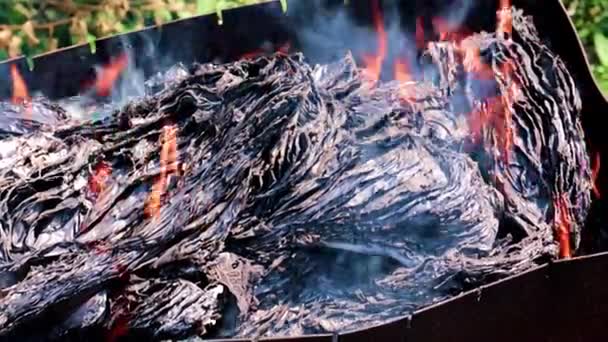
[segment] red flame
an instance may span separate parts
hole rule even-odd
[[[446,19],[439,17],[432,18],[432,23],[434,31],[439,35],[439,41],[457,41],[457,36],[454,31],[454,29],[450,23]]]
[[[288,55],[291,47],[290,42],[287,42],[280,46],[277,52],[284,55]]]
[[[113,326],[109,332],[106,339],[107,342],[112,342],[116,341],[121,337],[126,336],[129,330],[129,321],[128,319],[123,317],[119,317],[117,321]]]
[[[419,49],[424,49],[425,45],[425,36],[423,24],[423,18],[421,17],[417,17],[416,22],[416,34],[415,32],[416,47]]]
[[[463,40],[468,36],[469,36],[473,33],[459,26],[458,24],[449,22],[448,20],[440,17],[434,17],[432,20],[433,29],[439,36],[439,41],[451,41],[459,43]]]
[[[442,41],[453,40],[451,39],[450,38],[450,29],[449,29],[447,21],[439,17],[436,17],[432,19],[433,28],[439,35],[439,40]]]
[[[372,13],[375,30],[378,38],[378,49],[374,55],[367,55],[363,56],[363,62],[365,65],[363,72],[366,77],[375,84],[380,78],[383,63],[387,54],[387,36],[384,27],[384,20],[380,8],[378,0],[372,0]]]
[[[555,199],[554,207],[556,211],[556,231],[557,239],[559,243],[559,252],[560,258],[570,258],[571,256],[570,236],[571,226],[571,222],[570,215],[568,211],[568,202],[566,197],[563,193]]]
[[[596,198],[601,198],[601,194],[600,193],[598,184],[598,180],[600,168],[600,155],[599,153],[595,153],[594,162],[592,168],[592,190]]]
[[[11,76],[13,89],[12,96],[12,103],[16,105],[22,105],[24,109],[24,113],[25,119],[31,119],[32,115],[32,104],[31,100],[26,83],[19,72],[15,64],[11,64],[10,69]]]
[[[471,133],[471,140],[476,144],[481,142],[483,128],[495,125],[496,113],[501,112],[502,102],[496,97],[486,99],[475,106],[468,117],[469,126]],[[462,57],[464,69],[473,79],[482,80],[495,80],[494,72],[491,67],[482,60],[479,47],[471,43],[463,42],[458,45],[458,50]]]
[[[246,53],[241,55],[239,59],[253,59],[261,56],[266,54],[266,53],[271,51],[265,51],[262,49],[258,49]],[[277,49],[274,52],[284,55],[288,55],[291,48],[291,46],[290,42],[286,42],[283,44]]]
[[[253,50],[255,51],[248,52],[240,56],[240,59],[253,59],[264,54],[265,53],[261,50]]]
[[[512,132],[512,122],[510,109],[504,97],[497,96],[485,99],[482,102],[478,103],[468,117],[469,128],[471,133],[471,139],[474,144],[481,144],[483,128],[494,129],[498,138],[498,143],[500,147],[502,160],[508,164],[510,161],[510,153],[513,145]]]
[[[106,187],[107,183],[112,171],[111,165],[103,161],[97,164],[89,181],[89,189],[92,194],[97,195],[104,191]]]
[[[120,56],[103,67],[95,82],[94,86],[98,96],[109,96],[114,84],[117,80],[128,64],[128,56],[125,54],[121,54]]]
[[[162,145],[160,155],[160,175],[155,183],[149,196],[145,204],[145,213],[147,217],[155,217],[160,213],[161,201],[167,186],[167,179],[169,175],[178,171],[177,164],[177,128],[173,126],[164,126],[161,136]]]

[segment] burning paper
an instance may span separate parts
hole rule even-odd
[[[4,137],[0,141],[0,234],[0,303],[0,337],[17,340],[27,337],[43,340],[49,336],[81,336],[102,329],[110,339],[123,335],[160,339],[236,336],[254,337],[343,331],[384,323],[493,277],[508,276],[532,267],[540,257],[554,258],[575,256],[580,232],[589,210],[594,173],[587,153],[579,115],[580,97],[565,66],[549,49],[538,42],[531,20],[517,10],[501,9],[499,30],[463,36],[448,25],[441,41],[427,41],[416,66],[397,58],[393,81],[383,82],[380,73],[389,53],[381,11],[373,7],[379,49],[359,67],[350,54],[331,64],[310,66],[301,54],[280,54],[219,65],[200,65],[179,73],[179,80],[166,73],[155,93],[136,100],[102,121],[70,124]],[[102,83],[105,90],[121,69],[120,58]],[[417,67],[437,70],[430,78],[412,73]],[[551,60],[553,68],[547,71],[533,62],[538,59]],[[44,320],[46,311],[62,314],[51,322]],[[452,104],[457,97],[467,104],[459,110]]]

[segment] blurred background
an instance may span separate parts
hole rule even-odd
[[[95,49],[94,40],[99,37],[140,29],[146,26],[197,15],[215,12],[234,7],[262,2],[267,0],[0,0],[0,60],[19,55],[32,56],[66,46],[82,43],[89,43],[93,52]],[[604,91],[608,93],[608,0],[562,0],[567,7],[585,45],[597,79]]]

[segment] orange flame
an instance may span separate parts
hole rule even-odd
[[[378,49],[375,55],[367,55],[363,56],[363,61],[365,65],[363,72],[366,77],[375,84],[380,78],[383,63],[387,54],[387,37],[384,25],[384,20],[380,8],[378,0],[372,0],[372,13],[375,29],[378,39]]]
[[[15,64],[11,64],[10,69],[11,76],[13,89],[12,96],[12,103],[16,105],[22,105],[25,111],[24,115],[27,120],[31,119],[33,107],[32,106],[31,98],[29,95],[28,89],[25,81],[19,72],[17,67]]]
[[[513,144],[513,133],[511,108],[517,97],[519,89],[513,79],[514,67],[512,63],[506,61],[499,68],[502,75],[507,85],[500,96],[484,100],[485,106],[475,109],[469,116],[469,125],[473,136],[472,140],[477,143],[481,140],[481,132],[484,127],[489,126],[497,131],[502,156],[505,163],[509,163]],[[462,41],[456,46],[462,57],[465,71],[478,80],[495,80],[496,76],[491,66],[484,62],[481,56],[479,47],[473,44]],[[512,33],[510,1],[501,0],[501,8],[497,15],[499,19],[497,31]],[[450,28],[440,19],[434,19],[434,25],[441,32]],[[466,34],[459,33],[449,35],[450,40],[457,40],[463,38]]]
[[[502,138],[505,127],[501,124],[503,120],[501,114],[503,111],[503,103],[500,97],[491,97],[478,104],[469,115],[468,120],[473,142],[476,143],[481,143],[482,131],[485,127],[490,127],[496,130],[500,140]]]
[[[501,148],[501,155],[503,162],[510,163],[510,153],[513,145],[512,132],[512,122],[510,109],[504,97],[497,96],[485,99],[481,103],[477,104],[473,110],[468,116],[468,122],[471,135],[471,139],[473,144],[481,143],[482,139],[482,133],[484,128],[490,128],[495,130],[498,138],[498,143]]]
[[[150,194],[147,199],[145,206],[145,215],[148,217],[156,217],[160,212],[161,200],[167,187],[167,179],[169,175],[178,171],[177,166],[177,128],[173,126],[164,126],[161,136],[162,145],[160,155],[160,175],[154,185]]]
[[[555,221],[556,221],[556,233],[560,248],[559,251],[560,258],[570,258],[572,253],[571,252],[570,240],[571,222],[570,215],[568,211],[568,203],[565,194],[562,194],[555,199],[554,206],[558,216]]]
[[[513,22],[513,18],[511,8],[511,0],[500,0],[499,8],[497,14],[497,33],[501,34],[506,34],[511,36],[512,32]]]
[[[518,91],[519,91],[513,79],[514,67],[511,62],[507,61],[501,65],[500,70],[504,77],[509,83],[507,90],[503,95],[505,126],[506,130],[505,132],[503,150],[508,161],[513,142],[512,121],[512,117],[510,109],[510,105],[513,103]],[[497,34],[507,35],[510,40],[512,34],[513,20],[511,5],[511,0],[500,0],[499,8],[497,12]]]
[[[598,180],[600,168],[600,155],[599,153],[595,153],[594,164],[593,162],[592,171],[592,190],[596,198],[601,198],[598,184]]]
[[[404,60],[398,60],[395,62],[394,69],[394,79],[400,82],[405,82],[412,81],[413,79],[410,69],[409,64]]]
[[[124,53],[120,55],[120,56],[103,67],[95,82],[94,86],[98,95],[104,97],[109,96],[112,88],[119,77],[128,64],[128,56]]]
[[[22,104],[30,100],[26,83],[20,74],[15,64],[12,64],[10,67],[13,89],[12,102],[15,104]]]
[[[505,129],[503,137],[503,149],[506,162],[508,162],[510,158],[510,154],[512,150],[513,142],[512,120],[512,116],[510,108],[516,98],[517,94],[519,91],[516,84],[512,78],[513,72],[513,66],[511,62],[506,62],[500,67],[501,71],[509,83],[506,92],[502,93],[503,105],[503,109],[504,127]]]
[[[503,161],[508,164],[510,157],[510,152],[512,148],[513,141],[512,134],[512,120],[510,106],[514,97],[510,94],[517,92],[514,83],[504,95],[485,99],[483,103],[478,105],[469,116],[469,125],[474,143],[481,143],[482,131],[485,127],[490,127],[495,129],[499,138],[499,142],[501,146]],[[466,71],[474,78],[480,80],[495,80],[495,74],[492,68],[482,60],[479,47],[472,44],[463,43],[458,46],[463,59],[463,65]],[[506,63],[502,65],[503,74],[510,75],[511,71],[511,64]]]

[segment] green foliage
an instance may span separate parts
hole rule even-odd
[[[608,93],[608,1],[604,0],[562,0],[567,7],[586,49],[591,62],[593,71],[601,87]]]
[[[221,18],[221,10],[270,0],[0,0],[0,59],[22,55],[31,56],[75,44],[88,43],[93,53],[95,52],[95,39],[106,36],[144,28],[149,25],[159,25],[172,20],[190,17],[196,15],[216,12]]]

